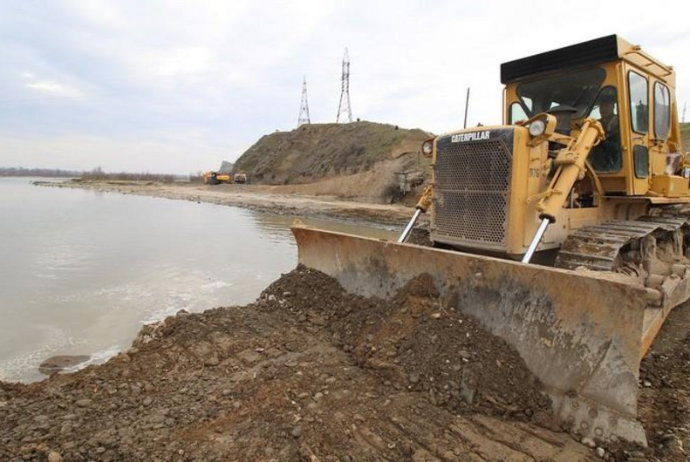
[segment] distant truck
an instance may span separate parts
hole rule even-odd
[[[243,184],[247,183],[247,175],[244,173],[235,173],[234,176],[234,182],[238,184]]]
[[[230,174],[211,171],[208,171],[203,173],[203,183],[211,185],[225,184],[229,184],[233,182],[232,176]]]

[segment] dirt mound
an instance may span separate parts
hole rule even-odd
[[[472,321],[439,307],[429,282],[419,278],[390,303],[348,296],[331,278],[300,267],[273,284],[254,305],[224,308],[193,315],[183,313],[142,330],[132,349],[101,365],[26,386],[5,384],[0,387],[0,460],[45,460],[52,451],[66,460],[185,460],[315,460],[338,461],[365,460],[589,460],[590,452],[567,437],[520,421],[534,419],[549,406],[508,346],[484,334]],[[498,419],[475,412],[503,416]]]
[[[523,420],[534,418],[546,423],[551,409],[550,399],[541,392],[541,384],[533,377],[516,351],[504,341],[487,332],[471,318],[442,305],[431,277],[421,276],[411,281],[389,302],[373,298],[364,298],[344,293],[336,281],[314,270],[300,268],[272,284],[260,297],[269,308],[285,310],[327,329],[331,334],[334,344],[351,353],[358,364],[371,371],[394,388],[424,393],[432,403],[445,407],[454,412],[475,412]],[[317,303],[305,304],[310,299]]]
[[[275,185],[287,185],[308,184],[366,173],[374,170],[375,166],[382,162],[391,164],[390,168],[378,168],[377,184],[392,185],[396,183],[395,171],[405,171],[411,169],[427,170],[427,160],[418,155],[422,143],[430,135],[418,129],[410,130],[391,125],[368,122],[357,122],[347,124],[305,124],[290,132],[277,132],[263,137],[240,157],[235,164],[235,170],[247,173],[252,183]],[[381,193],[360,192],[355,195],[373,196]],[[338,194],[337,185],[332,185],[332,193]],[[366,181],[366,177],[359,177],[357,181]],[[321,189],[328,186],[327,182]]]

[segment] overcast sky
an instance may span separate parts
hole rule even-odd
[[[188,173],[218,168],[222,160],[234,160],[264,134],[295,129],[299,113],[302,79],[306,75],[311,119],[313,123],[335,122],[340,94],[341,61],[346,46],[351,60],[350,91],[353,117],[442,133],[462,126],[466,88],[471,87],[469,125],[501,123],[500,63],[536,53],[616,33],[676,69],[678,76],[677,95],[680,112],[690,93],[690,30],[686,21],[674,22],[674,7],[646,1],[606,2],[397,1],[294,1],[70,0],[0,0],[0,165],[88,170],[99,166],[108,171]]]

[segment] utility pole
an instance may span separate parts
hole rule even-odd
[[[685,123],[686,110],[687,106],[687,102],[684,102],[683,112],[682,117],[682,123]]]
[[[350,101],[349,88],[350,62],[347,47],[345,51],[342,64],[341,89],[341,93],[337,116],[336,123],[340,122],[342,116],[343,121],[352,122],[352,114]]]
[[[468,107],[469,103],[470,93],[470,87],[468,87],[466,97],[466,101],[464,119],[464,127],[462,128],[466,128],[467,126]]]
[[[298,118],[298,127],[305,123],[310,125],[310,120],[308,104],[307,95],[307,90],[306,77],[304,77],[302,89],[302,94],[301,99],[300,110]]]

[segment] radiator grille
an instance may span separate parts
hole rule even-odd
[[[505,246],[506,239],[512,144],[512,131],[506,136],[497,136],[487,140],[451,143],[449,138],[437,143],[437,155],[434,169],[436,186],[434,201],[434,213],[435,217],[434,240],[451,244],[479,244],[483,246],[495,248]]]

